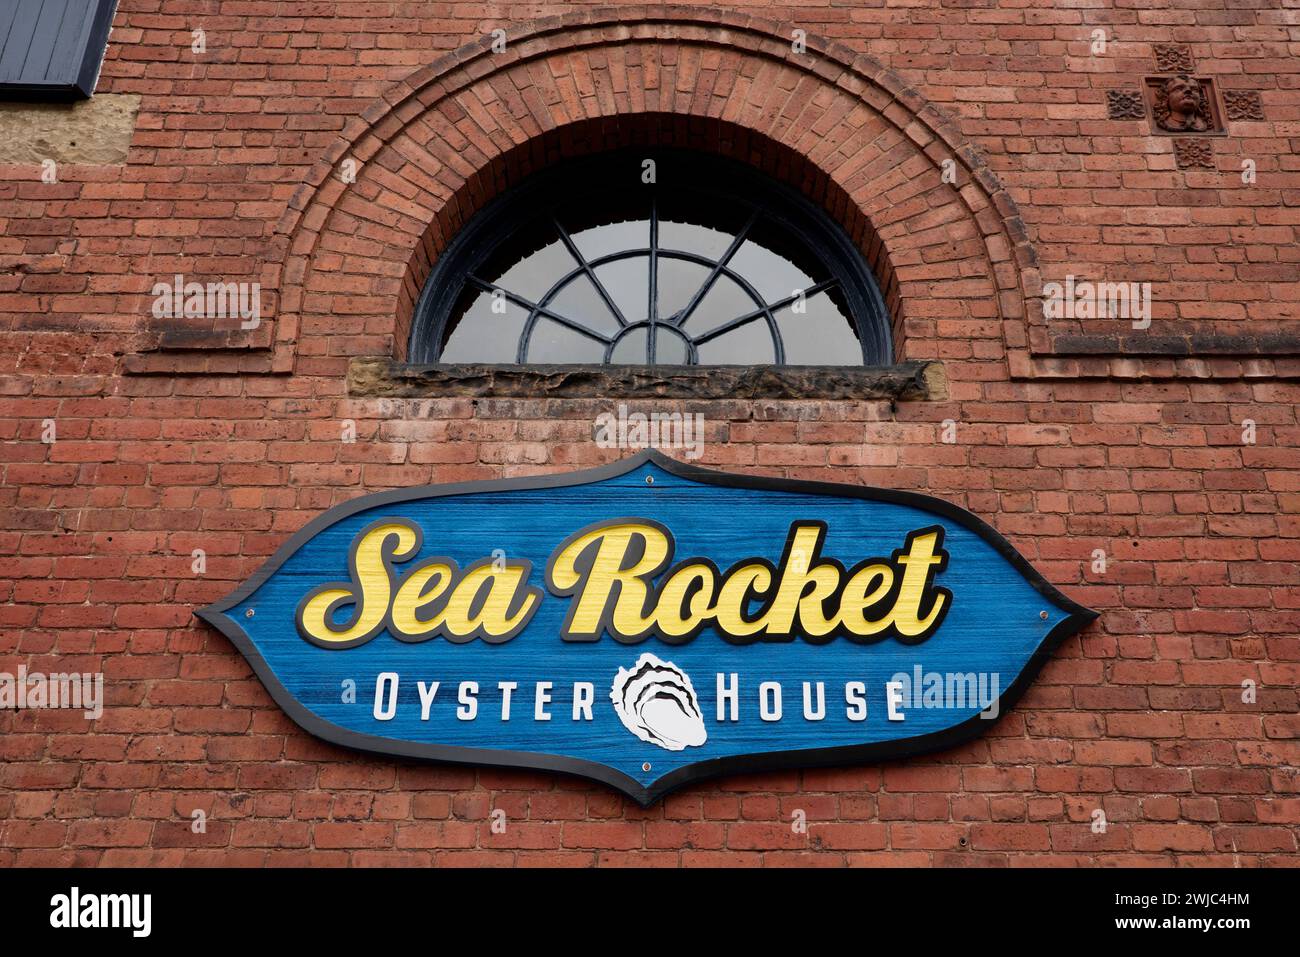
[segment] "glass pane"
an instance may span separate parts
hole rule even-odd
[[[775,362],[775,347],[765,318],[759,318],[697,347],[699,364],[738,365],[770,364]]]
[[[533,331],[525,358],[527,362],[568,364],[583,363],[602,363],[604,359],[604,344],[583,335],[546,317],[540,317]]]
[[[619,260],[595,267],[595,273],[618,306],[629,324],[647,320],[649,283],[648,256],[638,256],[633,258]]]
[[[734,238],[734,234],[717,229],[684,222],[676,222],[660,220],[660,244],[661,249],[680,250],[694,253],[716,261],[721,258]]]
[[[551,310],[596,331],[608,336],[614,334],[620,327],[616,318],[586,274],[581,274],[568,283],[548,305]]]
[[[484,280],[534,302],[539,301],[556,282],[576,268],[573,257],[558,239],[535,251],[495,276],[479,276]]]
[[[689,360],[689,351],[685,339],[679,334],[659,323],[656,327],[656,363],[662,365],[687,365]]]
[[[725,275],[721,275],[688,318],[684,327],[697,336],[740,316],[748,314],[761,307],[739,284]]]
[[[751,240],[746,240],[729,263],[729,267],[747,279],[770,304],[791,296],[796,289],[807,289],[817,281],[789,260]]]
[[[613,351],[612,360],[613,364],[648,364],[648,332],[646,326],[630,330],[616,345]]]
[[[441,354],[440,361],[450,363],[512,363],[516,361],[518,343],[528,312],[499,296],[496,301],[497,309],[493,311],[493,296],[485,291],[475,298],[453,330]]]
[[[710,272],[709,268],[692,262],[664,257],[659,257],[658,283],[659,319],[670,319],[682,310],[706,280]]]
[[[797,312],[801,304],[796,303],[775,313],[785,350],[785,363],[796,365],[860,365],[863,361],[860,343],[849,320],[827,293],[822,292],[806,300],[803,305],[804,311]]]
[[[668,171],[660,180],[655,199],[658,212],[661,248],[689,251],[717,261],[751,217],[752,209],[722,195],[692,170],[685,168],[675,173]]]
[[[570,234],[574,244],[589,263],[610,254],[635,249],[648,249],[649,241],[649,220],[648,218],[613,223],[580,229]]]

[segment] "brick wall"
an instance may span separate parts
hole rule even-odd
[[[1063,7],[1049,0],[663,8],[354,2],[121,0],[97,95],[142,97],[124,165],[60,164],[53,184],[34,163],[0,168],[0,670],[104,671],[109,706],[98,722],[57,711],[0,712],[0,863],[984,864],[1295,864],[1300,820],[1300,638],[1299,278],[1300,70],[1295,12],[1272,0]],[[592,443],[592,422],[611,400],[350,396],[345,375],[353,356],[403,356],[414,295],[449,236],[490,197],[545,163],[608,146],[656,142],[737,155],[804,189],[844,223],[877,271],[894,311],[899,359],[940,359],[947,392],[924,402],[686,401],[710,423],[705,466],[925,491],[968,507],[1002,531],[1051,582],[1103,616],[1061,649],[1018,706],[977,741],[930,757],[876,766],[723,778],[683,790],[644,811],[601,786],[551,775],[434,766],[358,755],[310,738],[280,712],[230,643],[191,615],[251,573],[291,533],[327,507],[376,489],[576,468],[616,457]],[[1108,91],[1137,89],[1158,70],[1156,45],[1183,46],[1219,91],[1259,91],[1263,119],[1232,120],[1209,142],[1214,168],[1178,168],[1174,144],[1143,119],[1108,119]],[[202,320],[155,321],[151,287],[178,272],[188,279],[262,282],[266,322],[251,332]],[[1066,277],[1152,283],[1153,326],[1043,318],[1040,285]],[[491,833],[490,810],[507,812],[507,833]],[[807,30],[808,51],[791,51],[791,30]],[[508,31],[505,53],[488,47],[495,27]],[[356,422],[357,443],[340,442],[341,421]],[[207,812],[207,833],[192,833],[192,810]],[[807,834],[790,829],[793,810],[807,812]],[[957,442],[939,441],[943,421],[957,422]]]

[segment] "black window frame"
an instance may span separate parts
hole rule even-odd
[[[882,367],[893,362],[892,324],[884,298],[867,262],[840,225],[799,191],[749,165],[709,153],[662,147],[609,151],[562,161],[532,175],[493,200],[463,227],[436,262],[423,287],[414,312],[408,348],[408,361],[415,364],[439,364],[449,331],[447,327],[464,295],[467,284],[481,292],[494,288],[488,283],[469,279],[477,265],[486,262],[522,221],[548,216],[557,203],[555,197],[580,188],[612,164],[626,164],[629,176],[637,173],[646,159],[656,160],[656,186],[682,169],[704,172],[726,198],[751,206],[761,205],[761,216],[789,230],[832,273],[862,349],[858,361],[823,367]],[[758,365],[735,364],[725,368],[794,368],[783,363],[778,336],[777,362]],[[659,368],[724,368],[706,363],[686,366],[655,365]],[[770,303],[765,321],[771,326],[780,305]],[[536,364],[517,360],[504,367],[526,369]],[[604,368],[638,368],[634,365],[610,364],[608,351]],[[523,337],[517,353],[522,358],[525,348]]]

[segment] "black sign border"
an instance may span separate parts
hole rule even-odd
[[[907,506],[952,520],[980,536],[1001,555],[1050,603],[1069,614],[1050,630],[1023,669],[998,699],[998,715],[1006,714],[1025,691],[1061,642],[1093,622],[1098,613],[1068,598],[1038,573],[1007,539],[975,514],[944,500],[913,492],[844,484],[728,473],[683,463],[651,449],[604,466],[572,472],[426,486],[368,494],[325,511],[293,535],[253,575],[226,597],[194,613],[226,636],[246,658],[278,706],[310,735],[362,752],[489,767],[533,769],[571,774],[608,784],[645,807],[677,788],[718,775],[872,763],[945,750],[980,735],[992,722],[977,715],[943,731],[885,742],[721,757],[680,768],[645,787],[628,775],[599,763],[569,757],[528,752],[409,742],[351,731],[320,718],[288,692],[235,619],[224,613],[255,592],[291,555],[326,528],[358,512],[412,500],[496,491],[569,487],[620,477],[649,463],[675,476],[710,485],[863,499]]]

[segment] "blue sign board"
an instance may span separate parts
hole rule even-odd
[[[646,805],[684,782],[728,772],[864,762],[942,749],[977,735],[1013,704],[1060,641],[1096,617],[1049,585],[993,528],[962,508],[916,493],[722,473],[682,464],[653,451],[585,472],[420,488],[369,495],[330,510],[307,525],[233,594],[197,613],[235,642],[279,705],[305,729],[329,741],[372,752],[475,764],[559,770],[606,782]]]

